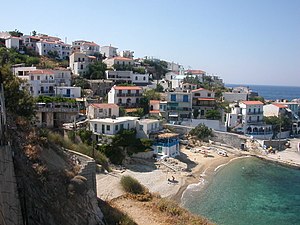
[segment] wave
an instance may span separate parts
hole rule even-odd
[[[253,156],[248,155],[246,156],[242,156],[234,158],[230,160],[226,163],[222,164],[218,166],[214,169],[214,172],[216,172],[222,167],[227,165],[233,161],[237,159],[246,158],[251,157]]]

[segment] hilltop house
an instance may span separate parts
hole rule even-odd
[[[133,71],[115,71],[107,70],[106,73],[106,79],[111,80],[116,83],[118,84],[122,83],[126,83],[140,85],[147,85],[149,82],[149,74],[145,74],[133,73]]]
[[[192,106],[193,110],[198,110],[200,119],[205,119],[207,111],[210,110],[214,109],[216,105],[215,94],[213,91],[207,90],[203,88],[199,88],[191,91],[192,97]]]
[[[73,74],[78,75],[84,75],[88,70],[88,66],[92,63],[96,61],[96,57],[87,55],[84,53],[79,52],[75,52],[71,54],[69,58],[69,65]]]
[[[114,47],[110,45],[111,46],[102,46],[101,49],[101,54],[107,58],[112,58],[117,56],[117,49],[119,48]]]
[[[100,104],[95,103],[89,105],[87,111],[87,115],[88,119],[105,118],[118,117],[119,115],[119,106],[115,104],[104,103],[100,103]]]
[[[226,125],[236,131],[241,132],[247,135],[251,136],[256,139],[268,139],[272,138],[273,134],[271,125],[266,125],[263,120],[263,103],[259,101],[241,101],[243,102],[232,104],[230,105],[231,109],[231,113],[227,114]]]
[[[100,46],[97,44],[93,42],[82,40],[78,40],[73,42],[72,43],[72,53],[77,52],[83,53],[87,55],[92,56],[95,54],[100,53]]]
[[[126,108],[135,108],[139,106],[139,101],[142,96],[143,90],[141,87],[135,86],[113,86],[109,92],[108,95],[108,103],[118,104],[116,105],[121,106],[122,106]]]
[[[104,60],[103,59],[103,63],[105,63],[106,64],[108,68],[113,68],[114,65],[125,66],[134,66],[134,60],[130,58],[118,57],[114,57],[112,58],[108,58]]]

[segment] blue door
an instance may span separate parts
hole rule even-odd
[[[67,89],[66,93],[66,97],[70,97],[71,93],[70,89]]]

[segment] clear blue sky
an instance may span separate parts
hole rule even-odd
[[[84,39],[94,41],[101,45],[111,44],[122,50],[128,49],[134,50],[136,57],[150,56],[181,63],[185,68],[200,69],[212,74],[218,74],[227,83],[285,85],[300,86],[300,0],[180,0],[93,0],[80,1],[63,0],[39,1],[35,0],[13,1],[1,1],[0,29],[4,31],[18,29],[24,33],[28,33],[34,30],[51,35],[57,35],[63,39],[67,37],[69,43],[76,39]]]

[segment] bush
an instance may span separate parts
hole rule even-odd
[[[209,128],[203,124],[200,124],[190,131],[190,133],[191,135],[196,136],[201,139],[205,139],[209,137],[210,136],[212,136],[212,129]]]
[[[130,176],[122,176],[121,181],[120,180],[121,185],[124,190],[125,191],[134,194],[140,194],[144,193],[145,189],[145,187],[139,183],[139,181],[134,178],[133,178]]]
[[[160,211],[162,212],[166,212],[168,215],[173,216],[179,216],[183,214],[183,209],[178,206],[178,204],[170,200],[166,199],[160,199],[157,206]]]

